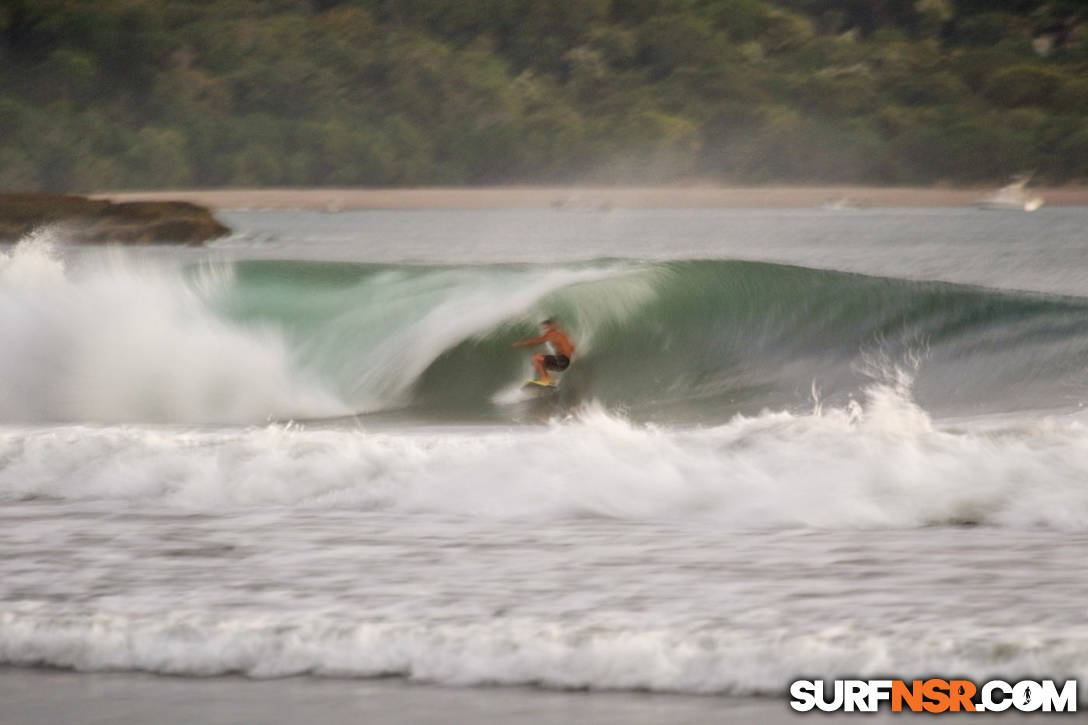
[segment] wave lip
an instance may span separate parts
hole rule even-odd
[[[505,408],[511,389],[531,374],[526,351],[511,349],[511,342],[531,334],[542,317],[558,317],[577,343],[575,363],[564,375],[562,405],[595,399],[645,420],[720,422],[739,412],[754,414],[765,408],[795,410],[805,405],[814,381],[828,401],[842,406],[870,381],[858,364],[874,354],[902,361],[926,352],[912,392],[923,407],[943,415],[1035,409],[1067,409],[1079,403],[1088,384],[1082,360],[1088,359],[1085,300],[731,260],[648,262],[599,260],[575,264],[458,266],[364,265],[287,262],[244,262],[233,267],[237,279],[212,302],[230,320],[279,330],[303,369],[325,382],[352,410],[372,412],[407,409],[424,418],[445,412],[510,421],[518,413]]]

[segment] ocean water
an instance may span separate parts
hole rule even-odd
[[[1024,214],[953,209],[744,211],[228,212],[234,235],[205,249],[72,248],[48,229],[1,251],[0,288],[0,665],[211,677],[398,678],[465,688],[500,685],[784,700],[788,682],[803,677],[1088,678],[1088,263],[1088,208],[1063,208]],[[528,354],[510,346],[547,316],[558,317],[579,347],[556,395],[523,393]]]

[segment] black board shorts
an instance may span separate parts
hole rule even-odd
[[[563,371],[566,370],[570,364],[570,360],[568,356],[560,354],[561,355],[545,355],[543,361],[545,370]]]

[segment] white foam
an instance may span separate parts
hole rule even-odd
[[[654,297],[655,271],[626,263],[589,268],[453,268],[437,270],[389,269],[366,278],[345,292],[307,298],[304,284],[297,289],[297,308],[316,311],[318,322],[242,324],[217,310],[239,293],[232,265],[206,263],[194,272],[161,262],[137,261],[119,249],[83,253],[76,268],[68,268],[56,252],[58,241],[45,231],[0,254],[0,372],[6,384],[0,388],[0,421],[258,423],[273,419],[328,417],[400,407],[411,401],[414,386],[435,361],[464,341],[510,334],[511,325],[523,327],[549,313],[558,291],[571,309],[567,322],[577,333],[581,354],[593,349],[595,334],[609,325],[621,324]],[[605,290],[587,283],[614,280]]]
[[[864,404],[805,415],[774,411],[707,429],[675,430],[633,424],[592,405],[571,419],[542,427],[382,432],[273,426],[253,430],[199,431],[80,427],[0,431],[0,497],[45,495],[65,499],[115,499],[196,510],[278,504],[431,513],[498,519],[533,519],[593,515],[629,519],[701,519],[732,527],[906,527],[961,522],[1084,529],[1088,524],[1088,430],[1076,420],[1045,419],[942,429],[892,386],[872,385]]]
[[[951,672],[981,681],[1015,672],[1041,672],[1059,679],[1088,677],[1088,631],[1067,632],[1059,642],[1040,642],[1030,626],[988,632],[985,642],[951,633],[926,634],[912,631],[879,634],[853,630],[849,625],[737,632],[713,628],[678,629],[606,627],[509,618],[473,623],[350,620],[312,615],[266,613],[230,616],[179,611],[160,614],[80,613],[50,614],[47,607],[24,606],[0,612],[0,663],[23,666],[47,665],[84,671],[133,670],[173,675],[210,676],[236,673],[261,678],[309,674],[336,677],[397,676],[452,685],[538,685],[552,688],[625,689],[694,693],[768,694],[781,692],[788,681],[817,672],[827,677],[883,676],[889,673]]]
[[[11,421],[71,420],[204,422],[255,421],[274,415],[331,415],[346,412],[346,406],[294,369],[289,350],[275,330],[240,327],[216,317],[199,294],[202,287],[216,284],[215,275],[205,274],[191,283],[178,272],[132,262],[117,251],[104,252],[76,271],[66,270],[47,239],[35,238],[19,244],[9,253],[0,255],[0,378],[0,419]]]

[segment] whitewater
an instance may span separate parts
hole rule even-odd
[[[1082,260],[1088,211],[1073,208],[1018,215],[962,210],[775,211],[230,212],[234,235],[205,249],[76,248],[48,229],[0,252],[0,663],[16,667],[211,677],[398,678],[452,686],[527,685],[545,688],[778,697],[800,676],[1088,677],[1085,545],[1088,541],[1088,271]],[[558,317],[578,342],[578,356],[555,396],[528,396],[519,386],[530,373],[525,352],[511,347],[545,317]]]

